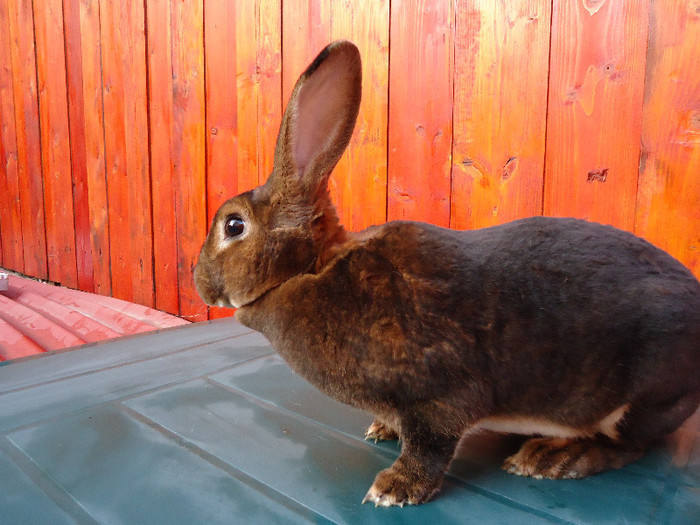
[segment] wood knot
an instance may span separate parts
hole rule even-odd
[[[501,173],[501,179],[506,182],[512,175],[516,169],[518,164],[518,158],[514,156],[510,157],[504,166]]]
[[[589,171],[587,177],[587,182],[591,183],[594,182],[605,182],[607,179],[609,168],[604,168],[602,169]]]

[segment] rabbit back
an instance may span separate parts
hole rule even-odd
[[[586,425],[649,391],[667,397],[700,388],[700,285],[690,272],[669,255],[641,239],[614,228],[572,219],[532,218],[481,230],[458,232],[419,223],[393,222],[367,231],[352,241],[320,273],[297,276],[238,313],[244,323],[263,332],[297,371],[332,396],[360,407],[405,406],[429,400],[463,397],[476,418],[496,414],[522,414]]]

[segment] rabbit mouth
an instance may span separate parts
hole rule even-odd
[[[229,308],[238,308],[244,305],[234,305],[229,299],[225,297],[220,297],[222,298],[217,299],[214,306]]]

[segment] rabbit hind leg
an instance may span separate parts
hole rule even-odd
[[[573,437],[555,437],[533,438],[525,442],[519,451],[504,462],[503,469],[514,474],[538,478],[567,479],[584,477],[615,468],[619,468],[639,458],[650,443],[677,429],[697,408],[700,400],[700,392],[691,392],[676,398],[672,401],[651,403],[647,401],[630,404],[620,419],[616,421],[601,422],[600,433],[593,436]]]
[[[616,427],[617,433],[621,440],[642,444],[647,444],[675,431],[697,410],[700,403],[700,390],[680,394],[672,397],[670,401],[666,399],[645,399],[631,404],[628,411]]]
[[[573,479],[589,476],[613,468],[619,468],[639,458],[643,453],[644,447],[618,443],[605,436],[600,435],[590,438],[533,438],[525,442],[516,454],[506,459],[502,468],[510,473],[537,478],[562,479]]]

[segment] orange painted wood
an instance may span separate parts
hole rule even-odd
[[[237,87],[236,54],[237,45],[236,20],[241,13],[226,0],[210,0],[204,5],[205,49],[206,98],[207,178],[207,224],[210,224],[214,215],[223,202],[237,193],[238,168]],[[250,132],[255,134],[255,128],[251,128]]]
[[[0,184],[10,191],[0,196],[0,260],[29,274],[204,320],[208,315],[192,284],[192,270],[212,215],[224,199],[263,183],[271,169],[282,110],[297,78],[317,52],[334,39],[346,38],[356,42],[363,56],[363,100],[353,140],[330,180],[329,189],[344,224],[355,231],[387,219],[417,219],[457,228],[476,228],[538,213],[579,216],[631,229],[667,249],[700,275],[700,184],[698,180],[698,58],[700,17],[694,2],[672,0],[665,2],[515,0],[511,2],[412,0],[342,2],[335,0],[208,0],[196,3],[160,0],[137,3],[111,0],[6,0],[0,7],[0,117]],[[228,310],[210,309],[208,317],[230,315]]]
[[[207,39],[206,50],[215,49],[221,56],[222,45],[226,46],[226,55],[232,63],[217,70],[207,56],[207,119],[213,111],[217,114],[231,112],[235,119],[234,131],[229,144],[223,143],[220,132],[212,138],[212,126],[208,124],[207,129],[210,136],[209,154],[213,144],[224,145],[219,154],[226,155],[226,173],[208,164],[208,206],[210,219],[223,201],[238,193],[251,189],[263,183],[272,170],[276,137],[281,118],[281,5],[279,0],[263,0],[259,2],[238,2],[233,16],[227,2],[205,4],[205,17],[209,18],[216,10],[208,11],[213,7],[219,9],[223,18],[228,16],[227,29],[228,38],[218,46],[211,40],[211,24],[205,21]],[[234,313],[232,309],[209,307],[210,318],[228,317]],[[221,72],[231,66],[233,78],[229,81],[222,77]],[[221,97],[213,107],[211,98]],[[218,37],[223,39],[223,30]]]
[[[549,49],[551,14],[550,3],[530,0],[503,3],[480,0],[475,2],[460,1],[457,5],[454,69],[455,73],[453,171],[451,198],[451,228],[470,229],[490,226],[519,218],[541,214],[545,148],[546,108]]]
[[[246,13],[242,12],[245,4],[250,11],[254,6],[253,2],[237,2],[234,9],[227,0],[209,0],[204,7],[205,44],[206,104],[207,172],[207,225],[211,224],[214,215],[223,202],[237,193],[238,171],[238,117],[237,47],[237,19]],[[227,317],[233,314],[232,309],[209,307],[209,318]],[[250,107],[252,113],[257,111],[256,104],[251,104],[251,98],[245,98],[242,105]],[[255,40],[254,36],[246,43],[254,48]],[[256,127],[251,126],[250,134],[255,137]]]
[[[105,142],[112,279],[113,296],[149,306],[154,305],[154,295],[150,176],[148,152],[148,138],[145,34],[143,5],[135,2],[120,2],[108,0],[100,4]]]
[[[259,9],[256,13],[256,20],[258,25],[257,44],[257,84],[258,131],[257,136],[258,148],[257,161],[259,183],[264,183],[271,171],[273,166],[276,139],[280,126],[283,111],[282,88],[282,13],[281,0],[258,0]],[[239,107],[242,100],[239,96]]]
[[[283,23],[282,34],[283,65],[282,76],[282,88],[283,102],[286,106],[297,80],[313,58],[329,43],[331,34],[330,0],[283,0],[282,5],[282,19]]]
[[[43,187],[41,159],[42,155],[39,122],[36,55],[32,6],[30,2],[22,1],[11,1],[6,3],[9,10],[9,32],[11,40],[13,93],[15,106],[14,123],[16,133],[17,159],[19,183],[19,199],[21,203],[24,273],[43,279],[48,278]]]
[[[329,190],[341,222],[352,231],[386,221],[387,139],[388,97],[389,2],[357,3],[296,1],[283,4],[284,69],[283,89],[285,105],[297,79],[317,53],[331,41],[345,39],[353,41],[359,47],[363,61],[363,100],[354,134],[348,149],[329,179]],[[308,35],[303,40],[298,35]]]
[[[14,114],[15,110],[13,97],[11,43],[9,27],[9,13],[6,5],[0,5],[0,12],[0,235],[2,239],[0,246],[0,259],[5,266],[12,269],[23,271],[24,265],[20,201],[15,197],[19,195],[18,162],[16,133],[14,123]]]
[[[636,232],[677,257],[700,278],[700,4],[681,0],[653,2],[650,33],[642,132],[642,149],[636,219]]]
[[[37,50],[37,68],[43,175],[48,277],[52,280],[70,287],[78,287],[74,222],[74,208],[70,156],[69,118],[68,113],[62,4],[60,0],[48,0],[33,3],[35,38]]]
[[[363,97],[354,134],[348,148],[329,181],[329,188],[333,201],[337,206],[340,220],[348,229],[358,231],[374,224],[386,222],[387,176],[387,146],[389,86],[389,25],[390,21],[389,2],[385,0],[378,0],[373,2],[342,3],[334,1],[331,6],[331,40],[345,39],[353,41],[359,48],[363,62]]]
[[[280,0],[261,0],[257,2],[239,2],[236,7],[236,64],[237,80],[236,99],[237,129],[237,169],[236,194],[263,184],[273,167],[274,149],[282,115],[282,57],[281,53],[282,11]]]
[[[70,118],[78,120],[83,131],[85,173],[87,188],[87,202],[79,205],[88,209],[89,252],[81,256],[91,259],[94,292],[103,295],[111,295],[110,247],[106,177],[105,140],[103,105],[103,87],[102,82],[99,4],[91,0],[80,0],[77,8],[70,8],[78,11],[79,26],[73,26],[73,30],[80,32],[80,48],[75,51],[81,58],[81,72],[78,85],[73,88],[82,92],[82,114],[77,113]]]
[[[388,160],[388,218],[420,220],[443,226],[449,226],[450,212],[453,75],[452,66],[454,50],[453,39],[453,3],[439,0],[400,0],[391,3],[391,22]]]
[[[73,180],[74,222],[78,279],[78,288],[90,292],[94,292],[94,268],[91,245],[90,215],[87,168],[86,133],[83,86],[82,81],[83,72],[82,61],[83,51],[80,22],[80,3],[67,1],[64,5],[64,25],[66,52],[66,64],[71,153],[70,157]]]
[[[584,1],[578,2],[553,2],[552,37],[546,154],[544,209],[546,215],[575,216],[610,224],[629,230],[634,228],[635,204],[638,174],[639,150],[649,14],[647,2],[629,2],[622,0]]]
[[[174,1],[171,5],[171,22],[173,90],[173,166],[175,186],[176,220],[178,239],[178,269],[180,314],[190,321],[207,319],[207,308],[198,296],[193,280],[193,270],[207,229],[205,172],[206,168],[205,143],[205,116],[203,12],[202,5]]]
[[[154,0],[146,3],[147,9],[149,91],[150,144],[153,204],[153,241],[155,296],[155,304],[158,309],[175,314],[179,314],[178,247],[178,238],[176,224],[175,194],[177,190],[173,170],[172,144],[174,131],[173,124],[173,95],[171,45],[171,23],[170,0]]]

